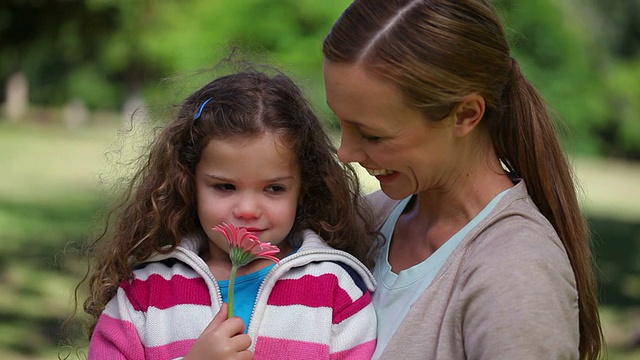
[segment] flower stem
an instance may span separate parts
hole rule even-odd
[[[232,265],[230,277],[229,281],[228,300],[228,318],[232,318],[234,315],[234,286],[236,274],[238,267],[237,265]]]

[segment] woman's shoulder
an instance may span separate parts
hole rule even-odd
[[[469,235],[469,240],[466,247],[464,265],[467,270],[474,269],[481,269],[498,277],[498,273],[509,272],[512,276],[519,272],[525,278],[532,274],[549,271],[572,282],[573,277],[572,268],[563,244],[553,227],[539,211],[529,196],[521,191],[516,191],[509,196],[505,196],[485,221]]]
[[[479,248],[490,247],[488,248],[499,247],[514,252],[524,252],[539,251],[547,253],[552,252],[558,252],[566,256],[563,246],[555,230],[548,220],[542,215],[529,196],[516,192],[506,195],[483,223],[477,229],[470,246]]]
[[[525,185],[522,181],[505,194],[479,228],[477,237],[486,241],[498,241],[506,246],[510,245],[520,247],[524,246],[549,247],[565,250],[554,228],[539,210],[529,195]]]

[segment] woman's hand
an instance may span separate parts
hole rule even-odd
[[[237,316],[227,320],[227,309],[228,305],[225,303],[211,322],[198,338],[189,352],[182,360],[221,359],[250,360],[254,358],[253,353],[247,350],[251,343],[250,337],[244,333],[245,327],[244,321]]]

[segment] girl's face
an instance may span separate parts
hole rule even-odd
[[[453,129],[453,115],[438,122],[429,121],[419,112],[405,103],[400,93],[395,87],[372,76],[357,65],[330,62],[325,60],[324,72],[326,95],[328,104],[336,115],[341,125],[341,143],[338,153],[340,160],[346,163],[357,162],[379,181],[381,189],[391,198],[401,199],[412,194],[444,187],[454,181],[456,172],[453,168],[457,162],[456,153],[456,140]]]
[[[293,227],[295,218],[301,183],[301,176],[297,158],[281,137],[268,132],[261,135],[249,137],[236,137],[228,139],[211,139],[203,151],[196,167],[195,177],[198,217],[209,238],[219,249],[228,252],[227,242],[220,233],[211,228],[224,222],[245,229],[255,235],[263,242],[280,245]],[[287,255],[282,248],[281,255]]]

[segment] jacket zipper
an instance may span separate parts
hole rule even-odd
[[[267,274],[260,285],[253,306],[249,326],[247,332],[253,339],[254,337],[251,331],[256,327],[253,320],[256,308],[262,294],[264,286],[277,270],[283,267],[283,262],[287,267],[286,271],[296,265],[293,261],[300,257],[308,256],[315,257],[315,255],[338,255],[349,259],[358,263],[359,261],[352,255],[342,251],[329,249],[323,249],[321,250],[307,250],[290,255],[280,261],[280,263],[275,265]],[[299,264],[301,265],[308,263],[303,261]],[[317,259],[326,261],[328,259]]]

